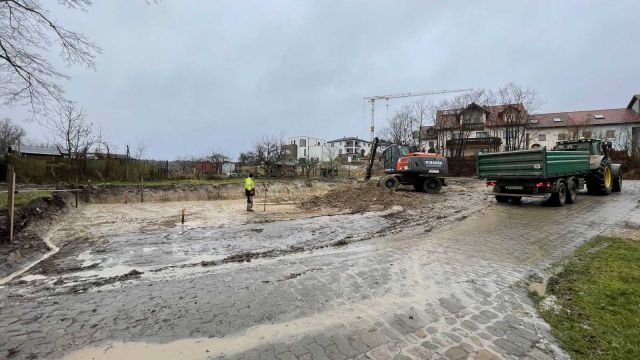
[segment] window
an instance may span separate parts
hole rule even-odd
[[[489,137],[489,133],[485,131],[481,132],[476,132],[476,138],[487,138]]]
[[[451,139],[453,140],[457,140],[462,138],[461,133],[453,133]]]
[[[343,151],[342,149],[339,149],[339,153],[337,154],[342,155]]]
[[[334,147],[334,143],[331,143],[330,146],[333,147]]]
[[[359,142],[355,142],[355,146],[358,147],[360,146],[360,143]]]
[[[515,122],[516,118],[516,115],[513,113],[508,113],[506,114],[505,115],[505,120],[508,124],[509,123]]]
[[[304,149],[303,154],[304,157],[306,157],[307,151],[306,153],[306,149]]]
[[[604,119],[605,117],[606,116],[599,114],[597,114],[593,116],[595,119]]]
[[[583,130],[582,133],[582,137],[586,138],[587,139],[593,138],[592,137],[592,131]]]
[[[567,136],[566,134],[562,133],[560,134],[558,134],[558,140],[561,141],[566,140]]]
[[[300,139],[300,147],[306,147],[306,139]]]
[[[615,130],[606,130],[606,135],[604,136],[608,139],[615,138]]]
[[[557,118],[553,118],[553,122],[558,123],[558,122],[562,122],[562,119],[560,118],[555,117]]]
[[[317,146],[320,146],[320,142],[317,142]]]
[[[538,141],[546,141],[546,134],[539,134],[538,137]]]

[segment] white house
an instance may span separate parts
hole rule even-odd
[[[355,137],[344,137],[339,139],[333,140],[327,142],[327,146],[333,154],[342,157],[351,157],[357,159],[363,157],[370,152],[371,148],[371,144],[369,141]]]
[[[287,138],[287,145],[296,145],[296,152],[298,161],[308,161],[313,160],[326,161],[327,159],[326,151],[325,150],[326,144],[325,140],[318,138],[307,136],[295,136]]]

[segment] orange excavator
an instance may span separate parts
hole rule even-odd
[[[430,193],[439,193],[445,183],[445,178],[448,174],[448,165],[446,157],[440,154],[434,153],[428,153],[413,151],[407,146],[401,145],[391,145],[383,153],[384,171],[386,175],[381,179],[379,185],[395,191],[399,184],[412,185],[416,191],[420,191]],[[367,179],[371,178],[371,173],[379,139],[375,137],[367,173]]]

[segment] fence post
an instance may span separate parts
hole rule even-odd
[[[8,198],[7,204],[8,218],[8,228],[9,232],[8,237],[9,242],[13,242],[14,226],[14,220],[15,190],[15,180],[16,178],[13,166],[9,165],[8,168],[7,181],[8,179],[8,190],[7,194]]]
[[[74,185],[75,203],[75,208],[79,207],[78,206],[78,178],[76,177]]]
[[[144,201],[144,181],[142,176],[141,178],[141,203],[145,202]]]

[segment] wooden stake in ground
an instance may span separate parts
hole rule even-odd
[[[268,186],[266,181],[263,185],[264,195],[263,212],[267,212],[266,211],[267,196]]]
[[[76,178],[75,181],[74,185],[75,203],[75,208],[79,207],[78,206],[78,178]]]
[[[7,202],[8,220],[8,228],[9,232],[8,237],[9,242],[13,242],[14,224],[14,220],[15,190],[15,180],[16,178],[13,166],[9,165],[8,168],[7,181],[8,179],[8,196]]]
[[[141,203],[145,202],[144,201],[144,193],[143,195],[144,189],[144,181],[142,176],[141,178],[141,186],[140,190],[141,198]]]

